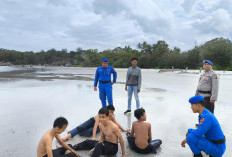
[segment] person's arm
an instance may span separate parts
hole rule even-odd
[[[104,142],[105,138],[104,132],[103,134],[101,127],[101,124],[99,124],[100,132],[100,138],[99,142],[102,143]]]
[[[113,68],[112,66],[111,72],[113,73],[113,83],[116,83],[117,75],[117,73]]]
[[[126,156],[125,155],[125,151],[124,142],[121,134],[118,128],[119,127],[114,127],[114,131],[120,142],[121,149],[122,151],[122,157]]]
[[[99,124],[99,118],[97,116],[95,119],[94,129],[93,127],[93,131],[92,135],[93,133],[92,138],[95,139],[96,139],[96,136],[97,128]]]
[[[60,145],[66,149],[71,151],[72,152],[78,157],[81,156],[76,152],[64,142],[63,141],[59,135],[58,134],[56,135],[55,136],[57,140],[60,144]]]
[[[188,131],[187,130],[186,137],[181,143],[181,146],[184,147],[185,147],[185,145],[187,142]]]
[[[53,140],[49,139],[44,143],[46,144],[46,148],[47,156],[49,157],[53,157],[52,148],[52,141]]]
[[[195,93],[195,95],[199,95],[198,86]],[[201,77],[201,75],[198,81],[198,85],[199,84]]]
[[[211,103],[214,103],[217,99],[218,95],[219,83],[219,78],[217,74],[213,74],[215,75],[212,77],[212,91],[211,92],[212,94],[210,98]]]
[[[94,87],[95,90],[96,88],[98,83],[99,77],[98,67],[95,74]]]
[[[151,142],[152,140],[151,125],[150,123],[149,126],[148,137],[148,141]]]
[[[201,118],[200,123],[200,124],[197,129],[188,129],[188,134],[191,133],[192,133],[197,136],[201,137],[209,130],[212,125],[211,123],[212,123],[211,117],[207,115],[205,115],[205,116]]]
[[[138,78],[138,92],[140,92],[141,86],[142,77],[141,74],[141,69],[139,69]]]
[[[129,73],[129,69],[128,69],[126,77],[125,89],[127,92],[127,86]]]
[[[132,124],[131,137],[135,137],[134,134],[134,123]]]
[[[126,130],[119,124],[114,116],[113,115],[112,120],[119,128],[121,130],[124,132],[127,132],[129,130]]]

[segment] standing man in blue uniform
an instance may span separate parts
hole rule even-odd
[[[211,156],[209,157],[222,157],[226,149],[225,137],[223,133],[219,123],[215,116],[207,109],[205,108],[204,103],[204,97],[199,95],[192,97],[188,100],[191,104],[192,111],[195,113],[199,113],[199,127],[196,129],[188,129],[188,130],[186,134],[186,138],[181,142],[182,147],[185,147],[186,142],[187,143],[194,154],[193,156],[196,157],[203,157],[201,153],[201,151],[205,152],[207,154]]]
[[[97,85],[99,80],[99,96],[102,103],[102,107],[106,107],[106,98],[107,96],[108,104],[109,105],[113,105],[112,90],[112,86],[115,82],[116,84],[117,74],[115,70],[114,70],[112,66],[108,66],[108,62],[109,62],[106,58],[102,58],[102,66],[98,67],[96,71],[94,85],[94,91],[97,91]],[[113,82],[111,82],[111,74],[113,74]]]

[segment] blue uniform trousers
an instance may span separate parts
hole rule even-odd
[[[201,154],[201,150],[202,151],[209,155],[217,157],[222,157],[223,153],[224,154],[226,147],[225,143],[221,144],[215,144],[209,140],[204,137],[200,137],[193,134],[194,133],[189,133],[187,137],[187,142],[189,146],[194,154]]]
[[[111,83],[104,84],[100,83],[99,86],[99,96],[102,103],[102,107],[106,107],[107,106],[106,103],[106,98],[107,96],[108,105],[113,105],[112,90],[112,88]]]

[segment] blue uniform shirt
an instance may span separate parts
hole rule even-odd
[[[114,70],[112,66],[108,66],[105,68],[104,68],[101,66],[97,68],[95,76],[94,86],[96,87],[99,79],[99,81],[111,81],[111,74],[113,74],[113,82],[116,83],[117,75],[116,71]]]
[[[208,110],[206,109],[205,108],[199,117],[199,125],[197,129],[188,129],[188,133],[192,133],[197,136],[201,137],[203,136],[207,139],[212,141],[213,140],[221,140],[225,137],[223,133],[219,123],[215,116]]]

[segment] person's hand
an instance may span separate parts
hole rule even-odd
[[[125,91],[127,91],[127,86],[125,86]]]
[[[124,154],[122,154],[122,157],[128,157]]]
[[[74,152],[76,156],[76,157],[80,157],[80,155],[76,152]]]
[[[140,91],[140,89],[137,89],[138,94]]]
[[[188,135],[188,130],[186,133],[186,138]]]
[[[132,130],[129,128],[125,130],[123,131],[125,132],[130,132]]]
[[[113,81],[111,84],[111,87],[114,83]]]
[[[92,137],[92,141],[93,140],[97,141],[96,137]]]
[[[214,103],[216,101],[214,100],[210,100],[210,103]]]
[[[94,91],[97,91],[97,87],[94,87]]]
[[[186,142],[187,144],[187,139],[185,139],[181,142],[181,146],[184,147],[185,147]]]

